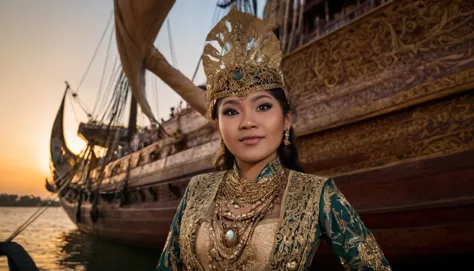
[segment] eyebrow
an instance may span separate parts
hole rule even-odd
[[[257,96],[253,98],[252,97],[252,102],[254,102],[260,99],[266,98],[270,98],[270,96],[268,95],[263,94],[258,96]],[[231,104],[238,105],[239,103],[238,101],[234,100],[229,100],[225,101],[222,105],[223,106],[226,104]]]
[[[223,106],[227,104],[232,104],[237,105],[240,103],[238,101],[234,100],[229,100],[225,101],[222,105]]]
[[[270,98],[270,96],[268,95],[263,94],[258,96],[257,96],[252,99],[252,102],[254,102],[260,99],[265,98]]]

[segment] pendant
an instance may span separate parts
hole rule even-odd
[[[224,235],[224,243],[225,243],[227,247],[231,247],[235,246],[238,242],[240,237],[237,229],[233,227],[228,229],[227,230]]]

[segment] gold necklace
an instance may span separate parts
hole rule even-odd
[[[282,167],[280,167],[280,170],[271,176],[262,178],[260,181],[250,180],[252,179],[239,178],[234,169],[231,173],[227,174],[225,179],[220,188],[220,192],[223,198],[229,199],[233,199],[235,203],[258,203],[263,198],[267,198],[276,190],[279,185],[280,184],[274,180],[281,177],[284,171]]]
[[[215,270],[235,264],[238,260],[251,237],[256,226],[273,208],[275,201],[279,198],[281,188],[287,176],[286,172],[282,169],[273,175],[265,181],[265,185],[260,186],[263,191],[257,192],[247,189],[250,187],[256,187],[245,182],[239,183],[246,188],[241,188],[235,181],[236,179],[231,172],[227,173],[222,183],[217,194],[214,212],[214,218],[209,222],[210,239],[212,244],[209,257],[211,263],[208,268]],[[236,209],[248,209],[248,211],[240,214],[236,214],[231,211],[230,205],[237,203]],[[225,223],[224,220],[230,221],[230,227]],[[258,193],[260,196],[256,201],[255,198]],[[244,201],[246,206],[241,205]],[[232,191],[237,194],[231,194]]]

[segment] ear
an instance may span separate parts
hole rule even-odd
[[[292,124],[292,116],[291,112],[288,112],[285,117],[284,124],[284,128],[285,130],[289,130],[291,128]]]

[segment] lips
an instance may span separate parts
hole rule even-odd
[[[255,145],[259,143],[264,137],[258,136],[246,136],[248,137],[244,137],[240,139],[239,140],[239,141],[246,145]]]

